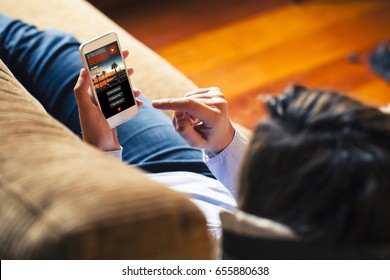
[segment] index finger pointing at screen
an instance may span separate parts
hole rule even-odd
[[[191,98],[174,98],[170,99],[163,99],[151,101],[154,108],[164,110],[169,110],[180,111],[188,113],[204,122],[212,122],[216,113],[212,107],[207,106],[204,102]]]

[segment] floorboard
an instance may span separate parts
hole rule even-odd
[[[165,58],[201,87],[219,86],[229,100],[232,119],[252,129],[263,112],[258,97],[265,93],[278,94],[289,84],[301,84],[312,87],[336,90],[376,106],[384,105],[390,102],[390,86],[372,71],[368,63],[368,56],[380,42],[390,41],[390,0],[366,0],[319,0],[297,1],[277,0],[273,1],[233,0],[221,0],[199,1],[192,0],[170,1],[136,1],[132,0],[114,5],[98,6],[104,12],[132,34]]]

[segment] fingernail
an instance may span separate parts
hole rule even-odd
[[[175,117],[178,119],[183,119],[185,115],[184,112],[178,111],[173,112],[175,113]]]
[[[85,76],[87,72],[86,71],[83,67],[81,70],[80,68],[80,76],[83,77]]]

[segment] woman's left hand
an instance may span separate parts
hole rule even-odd
[[[120,146],[117,135],[116,129],[111,129],[105,117],[97,105],[94,95],[92,93],[90,86],[90,79],[88,71],[81,69],[79,77],[74,90],[75,95],[78,108],[83,140],[88,143],[104,151],[120,150]],[[140,90],[133,88],[134,94],[137,98],[140,94]],[[142,101],[136,98],[137,104],[139,107],[143,105]],[[123,57],[126,58],[130,52],[127,51],[123,51]],[[132,68],[128,68],[129,75],[132,75],[134,71]]]

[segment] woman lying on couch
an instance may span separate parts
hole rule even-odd
[[[209,227],[218,237],[221,227],[219,215],[223,211],[225,257],[237,258],[388,258],[390,234],[390,147],[390,116],[337,93],[294,87],[278,97],[269,97],[266,102],[269,115],[259,123],[249,144],[245,138],[230,122],[226,99],[217,88],[200,89],[187,93],[183,98],[149,101],[135,90],[141,108],[137,117],[111,130],[90,94],[88,73],[84,70],[78,52],[79,42],[69,34],[53,30],[41,31],[32,26],[0,15],[0,57],[25,87],[41,102],[48,112],[92,145],[148,172],[151,178],[188,195],[205,214]],[[173,122],[163,113],[154,108],[174,111]]]

